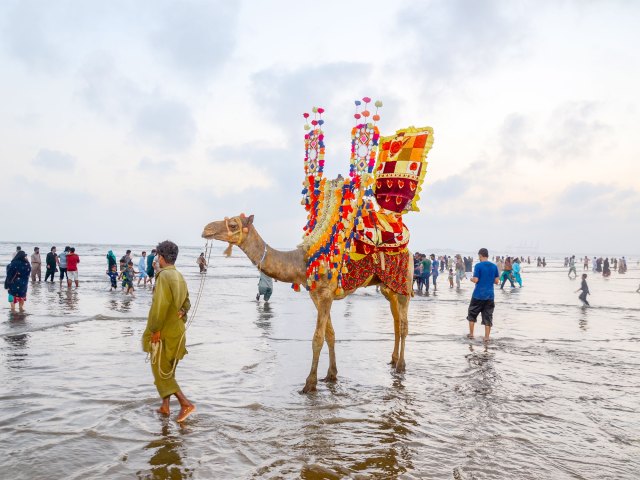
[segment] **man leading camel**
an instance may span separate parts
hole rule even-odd
[[[143,335],[143,350],[151,355],[151,365],[156,387],[162,399],[162,404],[158,412],[164,415],[170,415],[170,396],[174,394],[180,403],[181,409],[176,421],[181,422],[196,410],[196,406],[190,402],[182,392],[175,378],[175,371],[178,361],[182,359],[187,352],[186,347],[185,323],[190,306],[189,296],[186,282],[181,274],[176,269],[174,265],[178,255],[178,246],[170,241],[163,241],[156,248],[160,269],[156,276],[156,284],[148,317],[147,326]]]

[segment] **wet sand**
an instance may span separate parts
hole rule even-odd
[[[221,258],[221,249],[215,250],[198,315],[188,333],[188,354],[178,367],[178,379],[186,394],[198,405],[198,412],[181,427],[174,420],[179,408],[174,399],[171,420],[155,414],[159,401],[140,341],[151,297],[150,289],[141,289],[134,299],[108,289],[103,247],[82,245],[79,290],[47,284],[30,289],[26,315],[11,315],[5,303],[0,319],[0,467],[3,478],[297,478],[636,479],[640,470],[640,384],[637,371],[640,366],[640,294],[636,293],[640,275],[634,259],[627,274],[604,279],[589,272],[592,309],[581,309],[577,296],[578,280],[568,280],[557,259],[545,269],[524,266],[524,289],[497,291],[494,338],[487,346],[480,340],[466,340],[466,312],[472,285],[465,281],[460,290],[449,289],[445,274],[437,295],[415,297],[411,306],[405,375],[394,374],[387,365],[393,346],[393,324],[385,301],[372,287],[334,305],[332,317],[337,337],[338,384],[320,384],[315,394],[299,394],[309,369],[315,316],[307,293],[294,293],[288,284],[276,283],[271,303],[255,302],[257,270],[236,250],[232,259]],[[178,262],[195,296],[200,278],[195,263],[199,249],[184,249]],[[318,372],[323,375],[329,364],[325,347]],[[5,260],[12,247],[1,245],[0,257]]]

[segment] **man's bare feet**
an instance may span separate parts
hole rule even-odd
[[[188,405],[184,406],[183,405],[178,416],[176,420],[179,424],[180,423],[186,420],[192,413],[196,411],[196,407],[193,403]]]
[[[489,340],[489,337],[485,337],[487,336],[483,337],[483,341],[485,342],[489,342],[490,338]]]
[[[157,408],[157,413],[158,413],[165,416],[169,416],[170,414],[170,409],[166,407],[162,406],[158,409]]]

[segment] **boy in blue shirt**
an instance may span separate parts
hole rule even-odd
[[[499,284],[499,274],[497,266],[493,263],[488,261],[489,255],[487,248],[481,248],[478,253],[480,262],[475,265],[471,282],[476,283],[468,311],[469,333],[468,338],[474,338],[474,329],[478,314],[482,315],[482,323],[485,327],[485,341],[489,341],[490,331],[493,323],[494,299],[494,285]]]

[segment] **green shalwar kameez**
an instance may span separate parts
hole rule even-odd
[[[164,373],[170,372],[174,364],[181,360],[187,352],[186,347],[185,324],[190,306],[189,296],[186,282],[181,274],[172,266],[167,266],[158,272],[151,306],[148,317],[147,326],[143,335],[142,342],[144,351],[151,354],[151,337],[156,331],[161,331],[162,352],[157,364],[151,364],[156,386],[161,398],[166,398],[180,390],[174,375],[168,379],[161,378],[158,369],[158,364]],[[184,311],[184,316],[180,319],[178,311]]]

